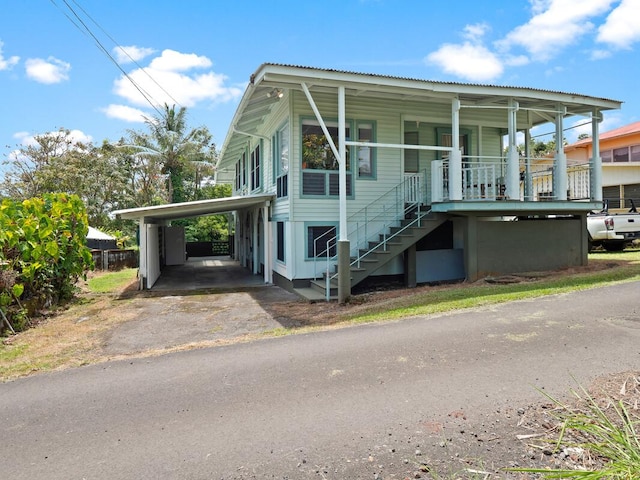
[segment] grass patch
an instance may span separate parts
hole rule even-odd
[[[596,480],[603,479],[636,480],[640,471],[640,440],[637,434],[637,428],[640,424],[640,418],[635,411],[637,405],[626,406],[624,400],[615,401],[608,399],[598,401],[581,386],[579,390],[572,392],[577,400],[576,405],[567,405],[542,392],[556,407],[559,412],[554,415],[560,423],[560,431],[554,447],[555,452],[570,449],[578,456],[588,460],[596,465],[585,468],[559,469],[511,469],[514,471],[540,474],[547,479],[569,479]]]
[[[95,293],[112,293],[122,289],[136,279],[137,269],[133,268],[128,268],[119,271],[102,273],[90,278],[87,283],[90,292]]]
[[[602,253],[590,255],[589,263],[600,263],[603,269],[581,274],[569,275],[514,284],[482,284],[458,285],[451,287],[429,289],[421,293],[391,299],[384,303],[362,308],[358,312],[348,316],[350,323],[364,323],[412,316],[442,313],[455,310],[497,304],[515,300],[536,298],[548,295],[565,293],[609,285],[620,282],[640,280],[640,251],[628,251],[614,254]]]

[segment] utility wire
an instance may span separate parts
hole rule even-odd
[[[71,22],[76,27],[84,34],[88,34],[94,41],[98,47],[111,61],[118,69],[130,82],[156,112],[161,116],[163,113],[152,100],[151,95],[144,91],[144,89],[133,80],[129,74],[124,70],[113,56],[109,52],[70,5],[66,0],[62,0],[63,2],[82,26],[82,28],[77,24],[75,20],[62,10],[55,0],[50,0]]]
[[[167,90],[150,75],[148,71],[144,68],[133,58],[129,55],[128,51],[119,44],[97,21],[91,17],[91,15],[75,0],[71,1],[82,11],[84,15],[92,21],[102,32],[105,36],[111,40],[116,47],[130,59],[132,63],[138,67],[147,77],[171,99],[173,103],[179,105],[177,106],[182,106]]]

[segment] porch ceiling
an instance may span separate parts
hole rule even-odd
[[[123,219],[129,219],[138,220],[143,218],[147,221],[151,221],[158,220],[163,221],[224,213],[261,205],[272,200],[275,195],[261,195],[230,197],[197,201],[177,203],[153,206],[119,210],[112,212],[116,216]]]

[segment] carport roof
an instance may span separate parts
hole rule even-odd
[[[111,212],[116,216],[122,219],[134,219],[138,220],[142,218],[149,220],[170,220],[223,213],[261,205],[273,199],[275,195],[269,194],[261,194],[263,195],[240,196],[185,202],[118,210]]]

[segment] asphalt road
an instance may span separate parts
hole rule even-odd
[[[8,479],[200,479],[285,478],[399,478],[410,454],[419,454],[426,427],[459,411],[471,421],[502,407],[541,400],[535,386],[555,395],[564,395],[575,380],[585,382],[600,374],[640,368],[640,283],[636,282],[599,289],[437,316],[263,340],[248,344],[191,351],[140,360],[113,362],[18,380],[0,385],[0,477]]]

